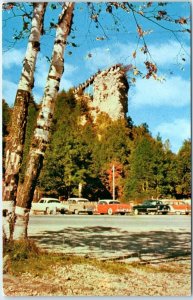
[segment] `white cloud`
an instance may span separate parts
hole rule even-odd
[[[15,101],[15,99],[17,88],[18,87],[17,84],[16,84],[11,81],[7,80],[3,80],[2,82],[3,86],[2,90],[2,94],[3,100],[4,98],[9,105],[13,105]]]
[[[131,64],[129,63],[135,64],[133,59],[132,54],[136,48],[136,44],[132,43],[115,43],[117,44],[112,44],[107,47],[100,47],[94,48],[89,52],[92,57],[88,59],[88,52],[85,58],[86,60],[86,65],[91,71],[95,71],[99,68],[106,68],[116,63]],[[176,41],[172,40],[170,42],[164,43],[155,44],[149,43],[148,48],[151,54],[153,60],[156,62],[159,67],[167,67],[172,64],[176,64],[179,58],[181,63],[186,64],[190,63],[189,62],[189,58],[185,52],[190,53],[190,47],[184,44],[182,49],[180,44]],[[146,56],[139,49],[144,45],[139,45],[136,57],[136,64],[138,68],[144,67],[144,63]],[[182,59],[181,55],[184,54],[185,61],[180,60]]]
[[[22,62],[24,58],[25,53],[24,49],[12,49],[6,52],[3,52],[2,59],[2,61],[4,69],[9,69],[14,66],[22,66]]]
[[[92,49],[89,53],[93,56],[90,58],[88,58],[88,52],[86,58],[85,56],[86,61],[86,65],[90,70],[94,72],[98,70],[100,68],[106,68],[116,63],[121,63],[123,59],[127,58],[131,53],[130,50],[131,50],[129,45],[123,44],[118,43],[115,48],[115,44],[107,47],[100,47]]]
[[[71,88],[73,87],[73,85],[72,81],[69,80],[64,77],[62,77],[60,84],[60,91],[63,89],[66,91]]]
[[[170,41],[166,43],[162,43],[154,45],[154,44],[148,46],[148,47],[153,58],[155,62],[158,62],[159,66],[167,65],[173,63],[177,63],[178,59],[180,60],[183,57],[186,59],[183,64],[186,64],[190,61],[187,55],[188,53],[190,57],[190,47],[186,45],[183,45],[183,49],[180,44],[176,41],[170,40],[172,41]],[[182,63],[183,62],[182,59],[180,62]]]
[[[78,69],[78,67],[64,62],[64,76],[68,76],[66,77],[73,75],[75,71],[76,72]]]
[[[185,139],[189,139],[191,135],[191,121],[187,119],[175,119],[174,121],[170,122],[164,122],[160,124],[155,128],[154,127],[153,133],[155,136],[159,132],[163,140],[169,139],[172,145],[172,150],[175,152],[177,152],[182,145],[182,144]]]
[[[190,82],[184,79],[179,76],[175,76],[168,78],[161,83],[151,78],[149,80],[143,79],[138,79],[132,91],[133,96],[129,96],[130,105],[136,108],[144,106],[151,106],[158,107],[162,106],[181,107],[185,106],[190,104]]]

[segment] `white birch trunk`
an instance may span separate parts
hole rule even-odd
[[[28,163],[27,165],[23,184],[19,183],[16,202],[17,210],[22,209],[20,210],[30,209],[36,184],[43,162],[44,155],[49,142],[51,125],[52,125],[55,104],[60,84],[60,80],[64,70],[64,61],[63,57],[67,38],[70,30],[73,15],[74,3],[65,2],[63,6],[62,12],[59,19],[56,31],[56,36],[54,44],[51,62],[46,85],[42,102],[41,110],[40,110],[34,135],[30,149]],[[27,215],[30,213],[16,214],[16,219],[13,237],[14,240],[23,238],[24,236],[27,237],[27,225],[28,227]]]
[[[28,106],[31,95],[31,91],[33,87],[34,79],[34,73],[37,55],[39,51],[40,47],[40,38],[42,30],[43,24],[44,15],[47,3],[34,3],[34,9],[32,21],[32,25],[29,38],[25,57],[23,62],[23,66],[21,75],[15,100],[15,103],[12,115],[11,127],[6,147],[6,151],[5,170],[3,186],[3,200],[12,204],[6,206],[7,214],[12,214],[16,198],[16,194],[21,164],[23,153],[23,149],[25,134]],[[7,234],[7,238],[9,238],[11,233]],[[3,227],[9,228],[8,224]],[[4,218],[8,221],[11,218]]]
[[[3,201],[3,221],[2,223],[3,227],[2,232],[3,230],[3,237],[5,240],[9,240],[11,236],[11,226],[13,222],[12,223],[14,216],[14,201]]]

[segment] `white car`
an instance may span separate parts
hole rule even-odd
[[[54,198],[42,198],[36,203],[32,203],[32,207],[31,208],[32,214],[35,212],[42,212],[45,214],[55,214],[58,212],[60,212],[62,214],[64,214],[67,210],[67,208],[65,204],[61,203],[58,199]]]

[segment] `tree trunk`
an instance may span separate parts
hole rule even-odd
[[[16,214],[16,218],[13,237],[15,240],[27,237],[27,231],[29,210],[30,210],[34,192],[39,174],[42,167],[44,156],[49,140],[55,105],[57,95],[59,90],[60,80],[64,70],[64,61],[63,57],[67,39],[71,26],[73,14],[74,3],[65,2],[63,6],[62,12],[59,17],[58,24],[56,31],[56,36],[54,44],[51,62],[46,85],[44,92],[41,109],[38,116],[36,128],[34,132],[34,135],[30,149],[28,163],[27,165],[23,183],[19,183],[17,194],[15,214]]]
[[[20,169],[22,160],[25,135],[26,123],[28,111],[28,106],[31,95],[31,91],[33,87],[34,79],[34,73],[37,55],[40,48],[40,38],[42,30],[43,24],[44,15],[47,3],[34,3],[34,9],[32,21],[32,25],[29,38],[25,57],[23,63],[23,67],[20,80],[18,86],[17,95],[16,93],[15,103],[12,115],[11,126],[9,136],[7,141],[6,150],[5,170],[3,186],[3,208],[5,217],[4,218],[4,227],[7,228],[9,227],[6,220],[13,220],[14,207],[16,199],[16,195]],[[10,234],[6,229],[6,238],[10,239]],[[7,215],[11,215],[12,213],[12,218],[7,218]]]

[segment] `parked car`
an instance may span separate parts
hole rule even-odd
[[[126,215],[124,214],[129,213],[132,211],[132,207],[131,204],[125,204],[121,203],[117,200],[107,199],[101,199],[103,200],[99,200],[97,205],[96,208],[95,213],[100,214],[106,214],[110,215],[117,214]]]
[[[45,214],[55,214],[58,212],[60,212],[62,214],[64,214],[67,210],[67,206],[59,201],[58,199],[54,198],[41,198],[37,203],[32,202],[32,205],[31,210],[32,214],[36,212],[42,212]]]
[[[69,198],[67,199],[69,200],[62,202],[66,204],[68,214],[69,213],[78,214],[82,213],[86,213],[90,215],[92,215],[95,209],[96,203],[97,202],[90,202],[88,199],[84,198],[78,198],[74,197],[76,198]]]
[[[178,215],[183,214],[191,214],[191,204],[182,200],[169,199],[166,199],[162,200],[163,203],[169,205],[170,209],[170,213],[175,214],[180,214]]]
[[[159,200],[147,200],[142,203],[143,204],[135,205],[133,207],[133,211],[135,215],[137,215],[141,213],[150,214],[148,213],[155,214],[169,214],[167,213],[171,210],[170,209],[169,205],[165,204]]]

